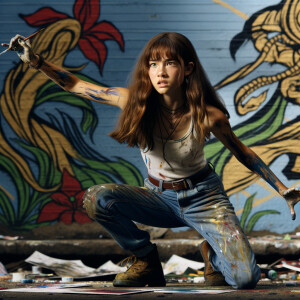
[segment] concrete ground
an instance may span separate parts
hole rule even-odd
[[[208,287],[203,284],[187,284],[169,283],[165,289],[170,288],[174,288],[187,289],[191,288],[198,289],[228,289],[233,290],[233,292],[214,295],[204,294],[185,294],[181,293],[177,294],[172,294],[161,292],[158,293],[150,291],[145,293],[125,295],[100,295],[68,294],[34,293],[4,292],[6,290],[0,290],[0,300],[17,299],[27,300],[43,299],[47,300],[62,299],[69,300],[106,299],[141,299],[145,300],[150,299],[239,299],[243,300],[266,299],[300,299],[300,286],[287,286],[282,282],[268,282],[260,281],[255,289],[251,290],[234,290],[228,287]],[[93,289],[118,290],[121,288],[113,288],[111,282],[89,282],[94,285],[88,289]],[[32,287],[38,285],[36,284],[0,283],[0,287],[5,288],[13,288]],[[149,290],[152,288],[143,288]]]
[[[0,300],[17,299],[33,300],[38,299],[70,299],[74,300],[101,299],[141,299],[145,300],[150,299],[239,299],[243,300],[266,299],[300,299],[300,285],[296,286],[288,286],[282,281],[267,281],[261,280],[255,290],[236,290],[226,287],[217,287],[220,289],[230,289],[234,292],[214,295],[206,294],[189,294],[177,293],[169,294],[162,292],[158,293],[151,291],[144,293],[116,296],[118,295],[101,295],[38,293],[5,292],[4,288],[12,288],[33,287],[39,284],[21,284],[5,282],[0,282]],[[32,240],[0,241],[0,261],[5,262],[11,262],[25,259],[36,250],[53,257],[67,259],[82,259],[85,264],[92,267],[96,267],[110,259],[117,262],[129,255],[117,246],[113,240],[100,239],[78,240],[66,240]],[[258,238],[250,238],[250,243],[256,255],[257,263],[271,263],[280,258],[298,260],[300,256],[300,239],[288,240],[278,237],[262,237]],[[199,251],[199,246],[203,240],[201,239],[159,239],[153,241],[157,244],[162,261],[166,261],[174,254],[198,261],[203,261]],[[207,287],[203,284],[172,283],[168,283],[166,289],[171,288],[218,289],[215,287]],[[120,288],[114,288],[111,281],[103,282],[96,282],[94,281],[89,289],[117,290]],[[152,288],[144,288],[148,291]]]

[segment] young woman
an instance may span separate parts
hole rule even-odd
[[[211,133],[225,145],[240,162],[267,181],[285,199],[295,219],[294,205],[300,200],[300,192],[297,188],[287,189],[255,153],[240,142],[233,132],[228,120],[229,114],[212,87],[200,63],[195,50],[190,41],[179,33],[161,33],[152,38],[145,47],[136,65],[129,88],[105,88],[81,80],[67,71],[52,64],[33,52],[29,43],[19,36],[12,39],[10,45],[18,54],[23,61],[42,72],[67,91],[74,93],[91,100],[120,107],[122,111],[118,126],[110,135],[121,143],[139,147],[148,170],[148,176],[145,180],[145,187],[138,187],[113,183],[96,185],[88,189],[84,197],[84,205],[90,217],[103,225],[122,248],[132,251],[133,265],[124,273],[118,274],[114,281],[114,286],[164,286],[165,282],[156,246],[150,242],[149,234],[137,228],[134,222],[160,227],[174,227],[189,226],[197,230],[206,240],[200,248],[205,264],[205,279],[209,285],[223,285],[227,283],[235,288],[254,288],[260,277],[260,270],[256,264],[254,255],[219,178],[205,159],[203,151],[205,140]]]

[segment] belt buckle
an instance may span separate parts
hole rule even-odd
[[[175,189],[175,191],[179,189],[176,189],[176,184],[178,184],[182,182],[183,182],[184,188],[185,189],[189,188],[188,187],[188,186],[185,179],[179,179],[181,180],[173,181],[172,182],[172,187],[174,191]]]

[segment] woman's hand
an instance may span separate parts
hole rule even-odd
[[[12,51],[16,51],[17,54],[23,62],[28,64],[33,67],[37,65],[38,61],[38,58],[34,53],[31,47],[31,45],[29,39],[25,41],[23,40],[26,38],[20,35],[16,35],[16,36],[12,38],[10,42],[9,47]]]
[[[282,193],[282,195],[285,199],[288,205],[291,212],[292,218],[294,221],[296,217],[296,216],[295,212],[294,207],[300,200],[300,189],[294,188],[290,188],[286,190]]]

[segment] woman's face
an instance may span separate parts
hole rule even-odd
[[[190,69],[184,66],[184,63],[168,57],[164,57],[156,60],[154,59],[150,59],[149,64],[149,77],[152,84],[155,89],[159,94],[166,95],[170,95],[170,96],[178,94],[176,93],[181,93],[181,87],[184,80],[184,77],[190,74],[187,69]]]

